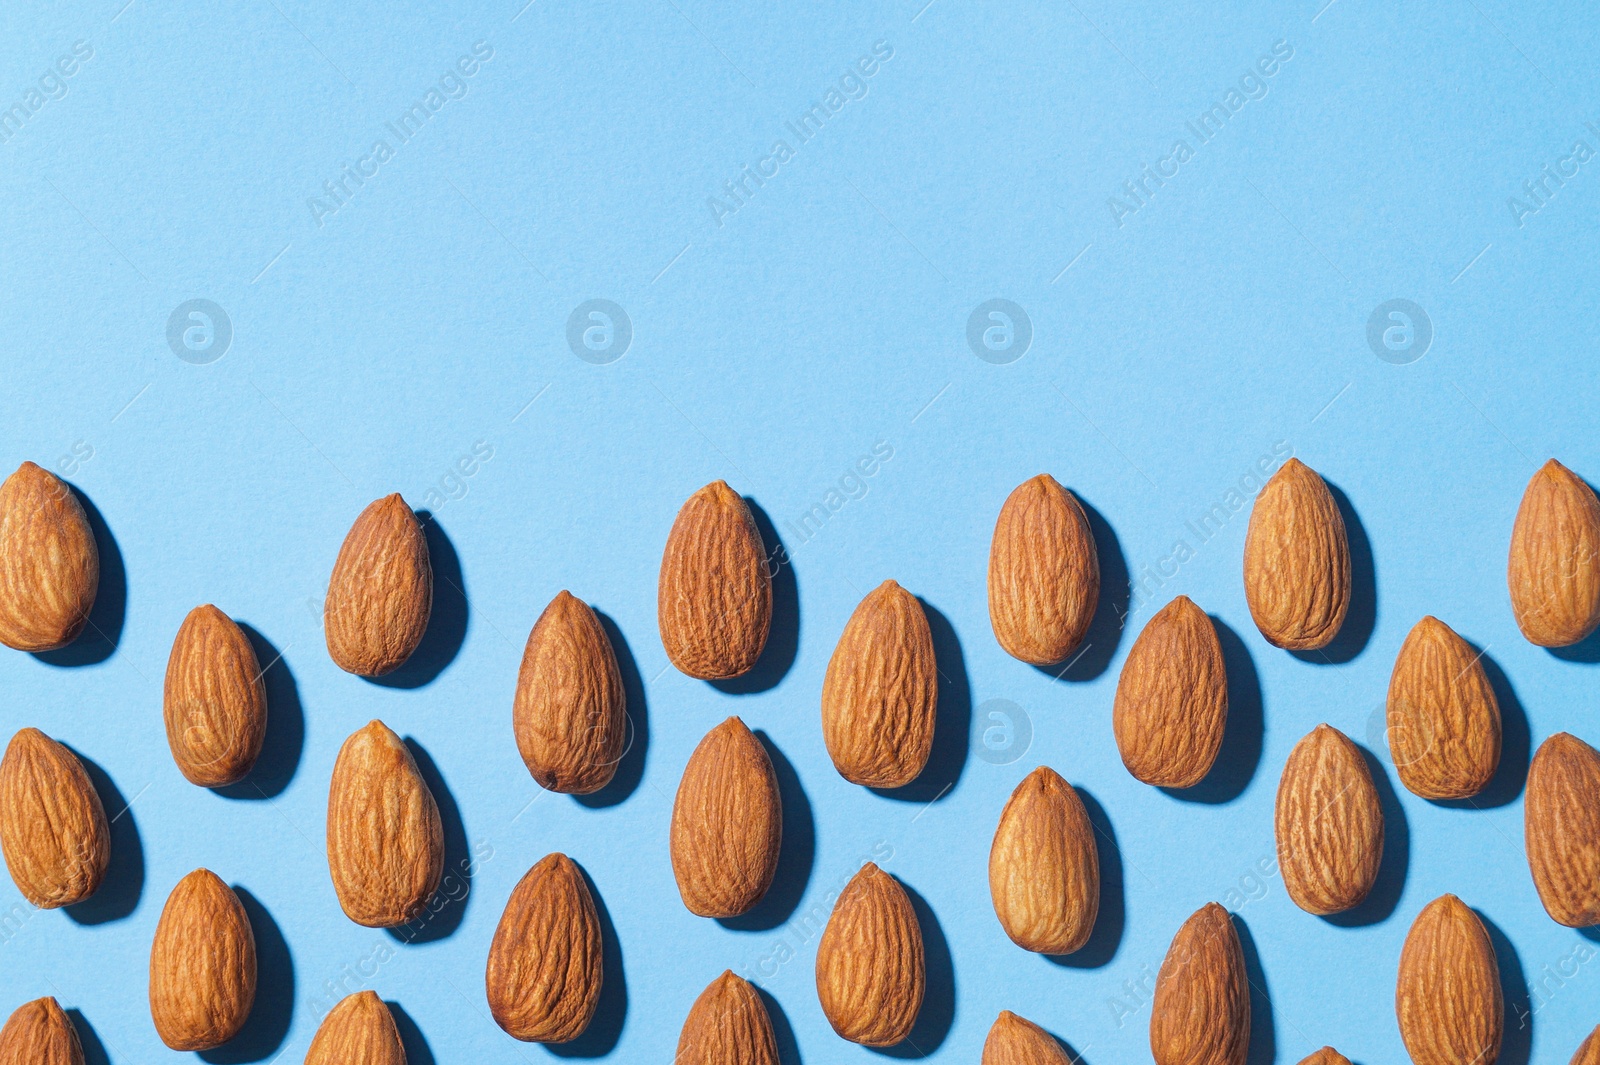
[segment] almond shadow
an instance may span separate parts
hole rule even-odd
[[[1264,743],[1264,715],[1262,690],[1253,659],[1243,639],[1219,617],[1211,615],[1221,649],[1227,678],[1228,712],[1223,741],[1211,770],[1199,783],[1186,789],[1164,787],[1159,790],[1181,801],[1212,805],[1226,804],[1238,798],[1248,787],[1260,762]]]
[[[956,998],[955,972],[948,943],[936,915],[923,897],[903,880],[896,879],[905,891],[915,913],[923,940],[926,978],[923,1002],[910,1034],[903,1042],[887,1048],[867,1048],[885,1056],[895,1058],[922,1058],[934,1056],[949,1034],[954,1021]]]
[[[549,1052],[557,1057],[588,1058],[606,1057],[616,1047],[625,1023],[629,1001],[620,943],[615,927],[602,897],[586,870],[578,866],[592,897],[601,929],[602,943],[602,988],[594,1016],[583,1034],[568,1043],[544,1045]]]
[[[123,919],[131,915],[141,898],[145,877],[145,864],[141,838],[130,805],[111,778],[99,764],[69,746],[84,768],[105,810],[110,830],[110,861],[105,878],[96,893],[82,902],[63,908],[69,919],[80,925],[92,926]]]
[[[1349,910],[1337,914],[1325,915],[1321,918],[1333,926],[1348,928],[1376,925],[1388,919],[1396,909],[1407,879],[1409,863],[1409,828],[1403,807],[1381,760],[1364,745],[1356,743],[1372,778],[1382,812],[1384,828],[1384,850],[1377,877],[1371,890],[1363,901]]]
[[[1474,642],[1466,641],[1477,654],[1500,710],[1502,740],[1500,760],[1487,785],[1475,796],[1457,800],[1430,800],[1437,806],[1453,809],[1474,810],[1502,807],[1516,800],[1523,793],[1531,758],[1531,735],[1527,716],[1510,682],[1498,664]]]
[[[445,780],[431,757],[414,738],[407,737],[404,742],[439,810],[444,844],[444,866],[439,887],[428,903],[426,912],[407,924],[386,930],[391,937],[402,944],[416,944],[436,942],[452,935],[461,924],[469,903],[474,868],[459,808]]]
[[[1114,829],[1103,806],[1082,786],[1074,786],[1095,832],[1100,878],[1100,902],[1095,924],[1089,939],[1081,949],[1069,955],[1041,955],[1051,962],[1066,968],[1100,968],[1110,963],[1118,951],[1126,924],[1124,872]]]
[[[595,809],[610,807],[621,803],[631,796],[642,780],[649,740],[649,728],[646,690],[630,647],[620,628],[609,615],[591,606],[611,645],[623,684],[628,733],[625,748],[612,778],[604,787],[593,793],[572,797],[581,805]]]
[[[243,622],[236,622],[249,641],[263,672],[267,705],[267,723],[263,746],[255,764],[245,778],[233,784],[213,789],[216,794],[232,799],[252,800],[275,797],[284,791],[294,776],[304,745],[305,719],[296,681],[282,653],[253,626]]]
[[[126,615],[126,572],[123,559],[116,540],[101,514],[90,499],[78,487],[68,484],[84,511],[96,544],[100,570],[96,593],[87,622],[79,636],[65,647],[33,654],[34,658],[47,665],[68,668],[97,664],[109,658],[119,645]]]
[[[901,801],[929,804],[953,791],[965,767],[971,730],[972,706],[970,687],[960,640],[947,617],[924,599],[918,597],[928,622],[934,648],[938,680],[935,730],[928,760],[920,774],[909,783],[897,788],[869,788],[877,795]]]
[[[1114,529],[1098,510],[1084,498],[1074,493],[1085,514],[1095,544],[1100,576],[1099,594],[1090,626],[1081,644],[1065,662],[1035,668],[1057,680],[1081,682],[1094,680],[1106,671],[1121,641],[1129,609],[1132,588],[1126,558]]]
[[[1296,658],[1314,665],[1338,665],[1350,662],[1365,649],[1375,628],[1376,614],[1376,588],[1375,565],[1370,540],[1360,519],[1348,497],[1340,487],[1323,478],[1344,520],[1350,556],[1351,596],[1344,621],[1335,637],[1326,647],[1317,650],[1289,652]]]
[[[402,689],[416,689],[431,683],[457,656],[466,636],[470,612],[460,560],[452,542],[434,515],[425,509],[415,512],[426,539],[432,576],[432,603],[427,627],[419,645],[409,658],[392,672],[379,677],[363,678],[376,685]]]
[[[790,918],[800,902],[813,870],[815,855],[815,825],[811,806],[792,764],[763,730],[755,730],[754,734],[767,750],[777,780],[782,808],[782,837],[777,868],[773,881],[766,894],[749,912],[735,917],[718,919],[718,923],[728,929],[740,931],[766,931],[778,927]]]
[[[769,690],[777,685],[789,671],[797,654],[800,629],[800,616],[797,583],[792,558],[768,515],[753,498],[744,497],[762,540],[767,559],[767,568],[771,578],[772,615],[767,641],[755,665],[747,672],[737,677],[708,682],[715,688],[729,694],[753,694]]]
[[[286,1038],[292,1018],[295,992],[295,974],[291,953],[278,925],[258,899],[246,889],[234,884],[233,888],[247,915],[255,943],[257,959],[257,990],[251,1013],[239,1034],[222,1046],[197,1055],[211,1065],[240,1065],[272,1059]]]

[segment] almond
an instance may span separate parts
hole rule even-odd
[[[848,1040],[871,1047],[889,1047],[904,1041],[914,1027],[924,996],[926,979],[923,940],[913,906],[901,884],[870,861],[849,882],[837,900],[818,946],[815,972],[819,1002],[835,1033]]]
[[[33,652],[53,650],[74,641],[86,624],[97,593],[99,577],[98,549],[84,509],[69,486],[31,461],[25,462],[0,485],[0,641],[17,650]]]
[[[854,784],[891,789],[909,783],[921,773],[931,752],[936,720],[938,675],[930,628],[921,603],[893,580],[886,580],[860,602],[846,625],[826,669],[821,699],[823,736],[829,753],[839,773]]]
[[[1290,650],[1316,650],[1331,644],[1343,623],[1351,597],[1351,565],[1345,524],[1336,502],[1321,476],[1292,457],[1268,480],[1253,505],[1244,548],[1244,584],[1249,610],[1261,634],[1273,645]]]
[[[1583,1042],[1571,1060],[1570,1065],[1600,1065],[1600,1027],[1597,1027]]]
[[[682,672],[702,680],[728,679],[748,672],[761,656],[769,634],[772,610],[771,580],[764,543],[747,503],[721,479],[698,490],[680,509],[665,546],[658,582],[658,625],[669,660]]]
[[[673,870],[684,905],[698,916],[724,918],[746,913],[763,898],[775,877],[782,837],[782,806],[775,772],[765,748],[737,716],[730,717],[706,735],[693,752],[678,789],[672,813],[670,845]]]
[[[397,1026],[387,1005],[370,989],[345,996],[328,1014],[316,1032],[305,1059],[305,1065],[406,1065],[407,1060]]]
[[[1240,940],[1228,912],[1213,901],[1192,915],[1179,929],[1158,972],[1150,1028],[1150,1042],[1155,1065],[1244,1065],[1250,1041],[1251,1013],[1247,975]]]
[[[673,1065],[779,1065],[779,1057],[770,1017],[758,992],[747,982],[730,971],[725,971],[696,998],[682,1029]]]
[[[1133,777],[1153,786],[1187,788],[1199,782],[1212,769],[1225,733],[1228,704],[1227,679],[1220,643],[1212,620],[1186,596],[1179,595],[1149,620],[1133,645],[1119,677],[1113,712],[1114,735],[1124,764]]]
[[[1513,612],[1520,630],[1531,643],[1547,647],[1569,646],[1585,639],[1600,625],[1600,503],[1589,484],[1552,458],[1532,477],[1524,493],[1513,528],[1508,560],[1507,579]]]
[[[1020,947],[1038,953],[1061,955],[1077,951],[1090,939],[1098,912],[1100,887],[1095,831],[1075,790],[1051,768],[1040,765],[1016,787],[1002,811],[989,856],[989,884],[995,912],[1008,936]]]
[[[581,795],[596,792],[610,782],[623,755],[626,736],[626,700],[619,667],[609,639],[592,607],[563,590],[550,602],[530,632],[525,647],[514,700],[514,729],[518,748],[530,773],[543,788],[558,792]]]
[[[211,604],[192,609],[179,628],[168,662],[164,688],[164,717],[168,743],[177,766],[188,781],[203,787],[218,787],[238,782],[249,773],[260,753],[265,735],[267,710],[264,677],[251,643],[237,624]]]
[[[1326,1046],[1302,1060],[1298,1065],[1351,1065],[1348,1059],[1332,1048]]]
[[[1447,625],[1427,615],[1410,632],[1400,650],[1392,671],[1387,700],[1388,741],[1396,771],[1407,790],[1428,799],[1459,799],[1475,795],[1487,785],[1498,768],[1501,751],[1501,721],[1497,700],[1481,662],[1481,655]]]
[[[1377,878],[1384,848],[1384,821],[1378,794],[1362,752],[1341,731],[1321,723],[1294,747],[1283,770],[1276,798],[1275,831],[1279,864],[1290,898],[1302,909],[1321,916],[1353,909],[1367,897]]]
[[[1405,941],[1400,958],[1396,995],[1396,1011],[1401,1036],[1414,1065],[1494,1065],[1501,1048],[1504,1022],[1502,994],[1496,957],[1486,929],[1476,914],[1451,893],[1431,901],[1419,914]]]
[[[80,760],[67,748],[33,727],[16,732],[0,762],[0,843],[9,872],[21,893],[36,907],[51,909],[78,903],[93,895],[105,878],[110,858],[110,830],[102,804]]]
[[[572,1041],[586,1030],[596,1010],[603,982],[602,934],[595,904],[580,869],[565,854],[551,853],[534,865],[515,887],[492,939],[486,971],[486,993],[493,1017],[499,1026],[518,1040],[557,1043]]]
[[[324,608],[325,639],[331,659],[344,671],[368,677],[382,676],[400,667],[419,646],[428,625],[432,604],[432,572],[426,538],[415,514],[398,493],[370,503],[359,515],[344,540],[333,569]]]
[[[0,1031],[0,1065],[84,1065],[85,1058],[78,1035],[70,1020],[53,997],[45,997],[24,1004],[15,1010]]]
[[[162,911],[151,950],[149,973],[149,999],[152,1018],[160,1038],[170,1048],[177,1051],[210,1050],[230,1041],[244,1026],[253,1006],[257,983],[256,948],[249,919],[236,894],[211,871],[201,868],[190,873],[175,886]]]
[[[1072,1060],[1059,1042],[1049,1033],[1037,1025],[1009,1011],[1002,1010],[988,1033],[982,1053],[981,1065],[1072,1065]]]
[[[1063,662],[1081,643],[1090,627],[1099,597],[1100,573],[1095,542],[1085,513],[1075,496],[1048,474],[1040,474],[1016,487],[1002,506],[992,539],[988,573],[988,600],[991,625],[1002,648],[1015,658],[1041,667]]]
[[[398,927],[420,916],[440,884],[443,868],[443,830],[438,807],[411,754],[399,737],[376,719],[347,738],[337,757],[330,784],[327,820],[327,850],[330,872],[341,907],[351,920],[368,927]]]
[[[1562,925],[1579,928],[1600,924],[1600,753],[1578,738],[1562,732],[1541,743],[1528,771],[1525,800],[1525,840],[1529,864],[1540,899],[1549,915]]]

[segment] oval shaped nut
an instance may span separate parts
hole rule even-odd
[[[53,997],[45,997],[23,1004],[14,1011],[0,1031],[0,1065],[84,1065],[85,1058],[78,1035],[70,1020]]]
[[[596,1010],[603,982],[601,929],[593,899],[579,867],[562,853],[551,853],[534,865],[514,889],[492,939],[486,971],[486,995],[496,1024],[518,1040],[561,1044],[575,1039],[586,1030]]]
[[[151,951],[149,973],[149,1000],[152,1018],[160,1038],[169,1048],[180,1051],[209,1050],[228,1042],[244,1027],[252,1008],[257,984],[257,959],[252,929],[246,913],[236,894],[213,873],[203,868],[190,873],[173,888],[160,917]]]
[[[1494,1065],[1502,1045],[1504,1014],[1497,960],[1487,932],[1479,917],[1453,894],[1444,895],[1425,906],[1410,929],[1401,953],[1396,994],[1396,1011],[1401,1036],[1414,1065]]]
[[[1333,642],[1347,614],[1351,593],[1351,567],[1346,529],[1336,501],[1320,475],[1292,457],[1267,481],[1252,507],[1244,551],[1244,586],[1251,615],[1261,633],[1272,645],[1291,650],[1316,650]]]
[[[1075,496],[1047,474],[1039,474],[1015,488],[1001,508],[992,539],[988,573],[988,599],[991,624],[998,642],[1009,655],[1034,665],[1049,666],[1065,660],[1082,642],[1092,621],[1099,597],[1100,575],[1096,545],[1085,513]]]
[[[407,1060],[397,1026],[387,1005],[372,990],[364,990],[345,997],[328,1013],[314,1036],[305,1059],[305,1065],[406,1065]]]
[[[1497,700],[1483,667],[1480,654],[1446,624],[1427,615],[1410,631],[1397,656],[1388,690],[1386,720],[1392,761],[1404,786],[1413,793],[1428,799],[1459,799],[1475,795],[1489,783],[1498,767],[1501,751],[1501,721]]]
[[[827,667],[821,698],[823,737],[831,758],[841,775],[851,782],[869,787],[892,788],[908,784],[922,772],[931,751],[936,721],[938,675],[930,628],[920,601],[892,580],[886,580],[860,602],[848,621]]]
[[[982,1053],[981,1065],[1072,1065],[1072,1060],[1058,1041],[1041,1027],[1009,1011],[1002,1010],[988,1033]]]
[[[1571,1060],[1570,1065],[1600,1065],[1600,1025],[1585,1039]]]
[[[1331,1047],[1326,1046],[1302,1060],[1298,1065],[1351,1065],[1348,1059]]]
[[[779,1065],[779,1056],[769,1014],[758,992],[747,982],[730,971],[725,971],[698,996],[683,1024],[673,1065]]]
[[[913,1030],[924,996],[926,981],[923,938],[909,895],[894,877],[868,861],[850,881],[837,900],[818,946],[815,972],[819,1003],[836,1033],[849,1041],[872,1047],[888,1047],[902,1042]]]
[[[80,761],[69,749],[32,727],[17,731],[0,762],[0,844],[9,873],[21,893],[36,907],[51,909],[78,903],[93,895],[105,878],[110,858],[110,830],[101,801]]]
[[[1384,847],[1384,821],[1378,794],[1362,752],[1341,731],[1321,723],[1295,746],[1287,761],[1278,787],[1274,823],[1279,864],[1289,896],[1300,908],[1316,915],[1329,915],[1350,909],[1364,901],[1377,879]]]
[[[580,796],[598,791],[610,782],[623,755],[626,736],[626,698],[619,668],[611,643],[592,607],[563,590],[550,602],[530,632],[523,654],[514,701],[513,724],[518,749],[531,775],[545,789]]]
[[[1251,1017],[1248,982],[1240,940],[1228,912],[1213,901],[1192,915],[1177,932],[1158,972],[1150,1025],[1150,1042],[1155,1065],[1244,1065],[1250,1041]]]
[[[241,781],[256,763],[265,738],[267,707],[264,677],[252,645],[240,627],[212,604],[192,609],[180,627],[171,650],[165,676],[163,708],[167,739],[175,762],[187,781],[203,787],[219,787]]]
[[[346,535],[335,563],[324,607],[325,638],[330,657],[343,671],[367,677],[382,676],[400,667],[418,647],[428,626],[432,604],[432,570],[425,534],[415,515],[399,494],[392,494],[367,505]]]
[[[1123,667],[1114,700],[1113,731],[1125,767],[1137,779],[1153,786],[1187,788],[1199,782],[1212,768],[1224,738],[1228,708],[1227,677],[1220,644],[1213,621],[1186,596],[1179,595],[1150,619],[1136,640]]]
[[[97,593],[99,577],[99,552],[84,509],[69,485],[28,460],[0,485],[0,642],[20,651],[38,652],[57,649],[75,640],[86,624]]]
[[[1052,769],[1040,765],[1016,787],[1002,811],[989,856],[989,881],[994,910],[1008,936],[1019,946],[1033,952],[1055,955],[1069,954],[1083,947],[1091,937],[1098,912],[1100,892],[1099,868],[1094,829],[1076,791]]]
[[[1547,647],[1564,647],[1582,641],[1600,626],[1600,501],[1586,482],[1552,458],[1532,477],[1524,493],[1513,528],[1508,559],[1507,580],[1513,612],[1520,630],[1531,643]]]
[[[725,720],[702,739],[689,760],[674,801],[670,837],[670,849],[674,874],[685,906],[698,916],[722,918],[744,914],[766,895],[776,872],[782,840],[782,804],[775,772],[765,748],[736,715]]]
[[[1543,741],[1529,767],[1525,798],[1525,842],[1531,873],[1540,898],[1549,916],[1560,924],[1578,928],[1600,924],[1600,753],[1578,738],[1562,732]]]
[[[772,609],[771,579],[764,544],[747,503],[721,479],[698,490],[681,507],[665,545],[658,582],[658,623],[663,645],[674,666],[689,676],[709,680],[734,678],[751,670],[761,655],[769,634]]]
[[[411,754],[399,737],[376,719],[347,738],[337,757],[330,784],[327,821],[327,850],[330,872],[341,908],[351,920],[366,927],[396,927],[421,916],[438,887],[443,873],[443,831],[438,807]]]

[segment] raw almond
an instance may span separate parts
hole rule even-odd
[[[368,927],[397,927],[420,916],[440,884],[443,868],[443,830],[438,807],[411,754],[399,737],[376,719],[347,738],[337,757],[330,784],[327,823],[327,850],[330,872],[341,907],[351,920]]]
[[[1302,1060],[1298,1065],[1351,1065],[1348,1059],[1332,1048],[1326,1046]]]
[[[921,1007],[926,983],[923,938],[910,898],[895,878],[868,861],[839,895],[820,941],[816,961],[816,983],[820,1004],[835,1033],[850,1041],[871,1047],[888,1047],[902,1042],[912,1031]]]
[[[1062,662],[1081,644],[1093,619],[1099,595],[1100,574],[1096,547],[1084,509],[1075,497],[1048,474],[1039,474],[1015,488],[1003,505],[994,529],[988,571],[988,597],[990,620],[998,642],[1009,655],[1034,665],[1047,666]]]
[[[0,762],[0,843],[10,875],[23,895],[36,907],[52,909],[80,902],[94,894],[104,880],[110,860],[110,832],[103,806],[80,760],[67,748],[33,727],[16,732]]]
[[[563,590],[552,600],[533,627],[526,642],[515,693],[513,718],[517,746],[530,773],[541,786],[552,791],[580,795],[594,793],[610,782],[623,755],[626,732],[626,700],[619,667],[609,639],[592,607]]]
[[[387,1005],[372,990],[364,990],[345,997],[328,1013],[315,1034],[305,1059],[305,1065],[406,1065],[407,1060],[397,1026]]]
[[[730,971],[725,971],[696,998],[682,1029],[673,1065],[779,1065],[779,1057],[770,1017],[758,992],[747,982]]]
[[[1150,619],[1136,640],[1123,667],[1114,700],[1113,720],[1114,734],[1124,765],[1135,778],[1155,786],[1185,788],[1198,783],[1212,769],[1225,733],[1228,706],[1227,679],[1220,643],[1212,620],[1186,596],[1179,595]]]
[[[837,771],[851,782],[869,787],[892,788],[908,784],[922,772],[929,756],[935,731],[938,677],[930,627],[920,601],[892,580],[885,581],[861,601],[846,625],[826,669],[821,699],[823,738]]]
[[[700,679],[728,679],[748,672],[761,656],[769,634],[772,609],[771,579],[764,544],[747,503],[721,479],[701,488],[682,505],[669,535],[660,568],[658,588],[658,626],[668,657],[681,672]]]
[[[85,626],[97,592],[99,577],[99,554],[85,511],[69,486],[31,461],[25,462],[0,485],[0,641],[17,650],[33,652],[53,650],[72,642]]]
[[[1240,940],[1228,912],[1213,901],[1192,915],[1179,929],[1158,972],[1150,1025],[1150,1042],[1155,1065],[1244,1065],[1250,1041],[1251,1013],[1247,975]]]
[[[1346,530],[1339,507],[1321,476],[1292,457],[1268,480],[1253,505],[1244,548],[1244,584],[1249,609],[1259,630],[1272,645],[1291,650],[1316,650],[1333,642],[1346,616],[1351,594],[1351,566]]]
[[[45,997],[24,1004],[15,1010],[0,1031],[0,1065],[84,1065],[85,1058],[78,1035],[70,1020],[53,997]]]
[[[257,983],[256,948],[249,919],[236,894],[211,871],[201,868],[185,876],[169,895],[156,929],[149,965],[149,1000],[152,1018],[160,1038],[169,1048],[180,1051],[209,1050],[228,1042],[244,1027],[253,1006]]]
[[[1501,1048],[1504,1022],[1503,1000],[1496,957],[1486,929],[1476,914],[1451,893],[1429,902],[1414,922],[1402,948],[1396,991],[1396,1013],[1402,1038],[1414,1065],[1494,1065]]]
[[[1381,863],[1384,845],[1384,821],[1379,797],[1362,752],[1340,731],[1322,723],[1295,746],[1283,770],[1276,798],[1275,833],[1279,864],[1289,896],[1302,909],[1319,916],[1342,912],[1362,903],[1374,885]]]
[[[1508,560],[1507,578],[1512,607],[1519,628],[1531,643],[1548,647],[1568,646],[1586,639],[1600,624],[1600,503],[1589,484],[1552,458],[1532,477],[1524,493],[1513,528]]]
[[[1002,1010],[988,1033],[982,1053],[981,1065],[1072,1065],[1072,1060],[1057,1040],[1041,1027],[1009,1011]]]
[[[994,910],[1008,936],[1019,946],[1038,953],[1061,955],[1079,950],[1090,938],[1098,912],[1100,890],[1098,858],[1094,830],[1076,790],[1052,769],[1040,765],[1017,786],[1002,811],[989,856],[989,881]]]
[[[1552,918],[1565,926],[1581,928],[1600,924],[1600,753],[1578,738],[1562,732],[1541,743],[1528,771],[1525,800],[1525,843],[1532,876],[1543,905]]]
[[[1597,1027],[1583,1042],[1571,1060],[1570,1065],[1600,1065],[1600,1027]]]
[[[670,847],[673,870],[685,907],[699,916],[722,918],[745,914],[765,896],[776,872],[782,837],[782,806],[775,772],[765,748],[737,716],[730,717],[706,735],[693,752],[678,789],[672,813]]]
[[[393,494],[369,504],[359,515],[344,540],[333,569],[324,608],[324,625],[327,648],[333,661],[344,671],[368,677],[382,676],[400,667],[419,646],[428,625],[432,604],[432,571],[426,538],[415,514],[399,494]]]
[[[189,782],[205,787],[218,787],[238,782],[249,773],[260,753],[265,735],[267,711],[264,677],[251,643],[237,624],[211,604],[192,609],[180,627],[169,656],[164,687],[164,719],[169,746],[178,768]]]
[[[1387,730],[1392,759],[1402,783],[1413,793],[1428,799],[1459,799],[1475,795],[1487,785],[1498,767],[1501,751],[1501,721],[1497,700],[1483,667],[1480,654],[1448,626],[1432,616],[1425,616],[1410,632],[1400,650],[1392,671],[1387,700]]]
[[[602,934],[595,904],[580,869],[565,854],[551,853],[534,865],[514,889],[492,939],[486,971],[486,993],[493,1017],[500,1027],[519,1040],[564,1044],[585,1032],[596,1010],[603,982]]]

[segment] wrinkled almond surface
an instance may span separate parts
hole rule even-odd
[[[1345,735],[1327,724],[1321,724],[1297,744],[1290,755],[1280,780],[1275,807],[1275,830],[1278,858],[1286,889],[1297,906],[1313,914],[1324,915],[1346,911],[1366,899],[1380,870],[1384,844],[1384,821],[1379,797],[1363,754]]]
[[[326,1016],[313,1038],[305,1059],[305,1065],[406,1065],[407,1060],[397,1026],[387,1005],[370,989],[346,996]]]
[[[753,669],[765,646],[770,629],[772,609],[771,579],[764,544],[747,503],[720,479],[700,489],[685,502],[674,523],[663,554],[658,583],[658,625],[667,656],[682,673],[701,679],[728,679]]]
[[[855,875],[838,898],[818,946],[816,961],[816,982],[820,1005],[837,1035],[865,1046],[886,1047],[901,1043],[912,1031],[922,1004],[926,979],[922,934],[911,901],[897,880],[870,861]]]
[[[20,892],[35,906],[50,909],[87,900],[103,882],[110,860],[110,832],[103,806],[81,762],[69,749],[34,728],[23,728],[13,737],[0,764],[0,843],[8,869]]]
[[[84,1065],[85,1058],[78,1035],[70,1020],[53,997],[45,997],[26,1003],[15,1010],[0,1031],[0,1065]]]
[[[1600,1065],[1600,1026],[1597,1026],[1584,1041],[1571,1059],[1570,1065]]]
[[[1250,516],[1244,551],[1244,584],[1250,613],[1263,636],[1276,646],[1292,650],[1316,650],[1333,642],[1346,616],[1351,594],[1351,565],[1345,524],[1333,495],[1319,475],[1295,458],[1290,458],[1268,481],[1256,499]]]
[[[1035,665],[1046,666],[1064,661],[1081,643],[1090,627],[1099,597],[1100,574],[1096,547],[1085,512],[1075,496],[1047,474],[1039,474],[1015,488],[1003,505],[993,534],[988,573],[988,599],[991,624],[999,643],[1008,654]]]
[[[1227,678],[1219,640],[1212,620],[1186,596],[1179,595],[1150,619],[1132,646],[1119,678],[1113,709],[1114,734],[1124,765],[1135,778],[1155,786],[1185,788],[1200,782],[1212,768],[1224,738],[1228,707]]]
[[[182,879],[171,892],[160,917],[151,950],[149,970],[149,1004],[158,1035],[170,1049],[182,1051],[213,1049],[233,1038],[245,1025],[254,1001],[257,982],[257,959],[252,929],[245,910],[234,892],[209,870],[199,868]]]
[[[1414,793],[1428,799],[1460,799],[1478,794],[1494,776],[1501,755],[1501,721],[1497,700],[1482,664],[1481,655],[1447,625],[1432,616],[1425,616],[1406,637],[1393,667],[1387,700],[1387,729],[1392,760],[1403,784]]]
[[[725,971],[698,996],[683,1025],[672,1065],[779,1065],[779,1057],[770,1017],[758,992],[747,982],[730,971]]]
[[[1501,1049],[1504,1019],[1503,1002],[1496,957],[1486,929],[1476,914],[1452,894],[1446,894],[1425,906],[1413,924],[1402,949],[1396,991],[1396,1013],[1402,1038],[1414,1065],[1494,1065]]]
[[[1150,1024],[1150,1042],[1155,1065],[1244,1065],[1250,1041],[1251,1017],[1248,980],[1240,940],[1228,912],[1216,903],[1208,903],[1179,927],[1158,973]]]
[[[1093,932],[1100,899],[1099,868],[1094,829],[1076,790],[1053,770],[1040,765],[1017,786],[1003,809],[989,855],[989,881],[993,905],[1001,924],[1012,941],[1027,950],[1054,955],[1069,954],[1083,947]]]
[[[1072,1060],[1057,1039],[1039,1026],[1009,1011],[1002,1010],[988,1033],[982,1053],[981,1065],[1072,1065]]]
[[[1600,924],[1600,753],[1579,739],[1564,732],[1551,736],[1539,748],[1529,767],[1525,798],[1525,845],[1534,883],[1545,909],[1554,920],[1566,926],[1581,928]]]
[[[84,509],[69,486],[31,461],[25,462],[0,485],[0,641],[17,650],[36,652],[59,648],[73,641],[85,626],[99,586],[99,553]]]
[[[164,685],[164,719],[169,746],[178,768],[190,782],[207,788],[236,783],[249,773],[260,753],[265,736],[267,711],[264,676],[251,643],[237,624],[211,604],[192,609],[178,630],[169,658]]]
[[[526,642],[514,700],[514,729],[518,749],[531,775],[544,789],[571,794],[590,794],[609,784],[624,753],[626,734],[626,699],[618,664],[611,644],[594,610],[564,590],[552,600],[533,627]]]
[[[335,563],[324,607],[325,637],[330,656],[342,670],[367,677],[382,676],[400,667],[419,646],[428,625],[432,604],[432,571],[426,538],[416,516],[399,494],[393,494],[369,504],[359,515],[344,540]]]
[[[1515,520],[1508,559],[1507,580],[1513,611],[1520,630],[1530,642],[1549,648],[1578,644],[1600,625],[1600,501],[1585,481],[1552,458],[1529,481]]]
[[[737,716],[729,718],[706,735],[693,752],[677,792],[671,820],[670,849],[674,873],[685,907],[701,917],[732,917],[749,911],[765,896],[776,872],[782,837],[782,806],[776,776],[766,749]]]
[[[486,971],[486,993],[493,1017],[502,1029],[519,1040],[558,1043],[572,1041],[586,1030],[596,1010],[603,982],[602,930],[592,896],[578,866],[562,853],[551,853],[534,865],[515,887],[492,939]]]

